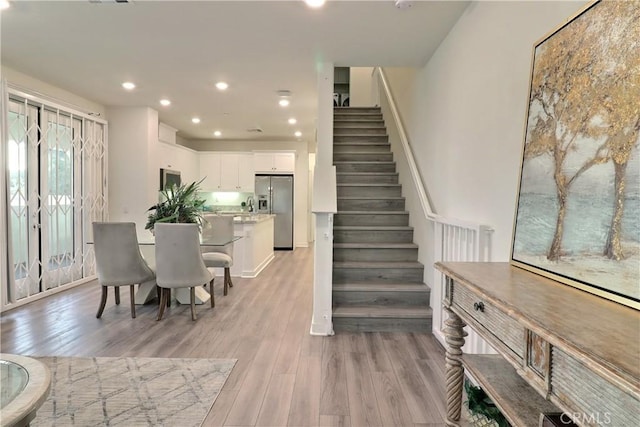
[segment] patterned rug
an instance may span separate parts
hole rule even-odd
[[[31,423],[31,427],[52,426],[124,426],[128,427],[157,426],[200,426],[208,413],[235,364],[237,359],[119,358],[100,357],[94,358],[43,357],[38,359],[51,369],[52,382],[50,394]]]

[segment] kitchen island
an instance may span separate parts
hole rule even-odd
[[[274,259],[274,215],[262,214],[254,214],[244,213],[242,214],[227,214],[234,216],[234,237],[243,237],[235,242],[233,255],[234,261],[231,271],[232,277],[254,278]],[[222,275],[222,269],[220,269],[220,275]]]

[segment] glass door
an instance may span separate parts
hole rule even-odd
[[[83,120],[79,117],[40,105],[36,106],[22,100],[10,99],[8,106],[8,170],[9,174],[8,193],[8,214],[11,264],[13,268],[13,286],[9,286],[9,300],[16,301],[80,279],[87,273],[83,267],[85,252],[83,248],[83,224],[92,217],[101,215],[83,215],[82,167],[83,163]],[[89,170],[95,169],[88,162],[91,153],[84,153]],[[103,169],[104,164],[100,162],[97,169]],[[89,268],[88,274],[94,270]]]

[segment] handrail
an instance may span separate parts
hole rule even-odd
[[[401,142],[409,168],[418,196],[420,203],[426,218],[432,221],[437,221],[438,217],[430,203],[417,165],[403,125],[387,80],[384,72],[381,67],[376,67],[381,82],[400,137]]]

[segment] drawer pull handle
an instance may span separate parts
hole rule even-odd
[[[475,303],[474,304],[474,309],[477,311],[484,312],[485,307],[483,302],[477,302]]]

